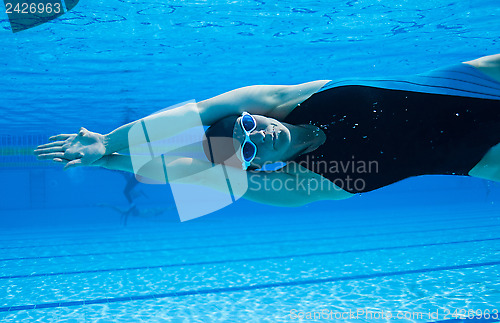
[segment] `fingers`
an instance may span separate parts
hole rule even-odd
[[[34,149],[34,153],[37,155],[46,154],[57,152],[62,152],[65,150],[60,146],[54,146],[56,147],[46,148],[41,148],[43,149],[37,148],[35,151]]]
[[[64,166],[64,170],[66,170],[77,166],[81,166],[82,164],[82,160],[80,159],[76,159],[74,160],[73,160],[69,162]]]
[[[63,152],[54,152],[56,153],[51,153],[41,154],[37,155],[37,159],[40,160],[50,160],[56,158],[66,159],[65,158],[65,153]]]
[[[79,132],[78,135],[80,136],[84,136],[89,132],[86,128],[82,127],[81,127]]]
[[[81,159],[74,160],[70,160],[62,158],[54,158],[53,161],[59,164],[65,164],[64,169],[65,170],[66,170],[73,167],[80,166],[82,165],[81,160]]]
[[[62,158],[54,158],[53,161],[57,163],[65,164],[69,162],[70,162],[70,160]]]
[[[59,146],[61,146],[63,145],[67,142],[63,141],[54,141],[56,142],[46,143],[48,144],[39,145],[37,148],[37,150],[47,148]]]
[[[75,136],[75,134],[60,134],[53,136],[49,137],[49,141],[63,141],[73,136]],[[83,136],[89,133],[89,132],[86,128],[82,127],[81,127],[79,131],[78,135]]]
[[[60,135],[56,135],[49,138],[49,141],[64,140],[65,140],[71,137],[73,135],[71,134],[58,134]]]
[[[37,155],[37,159],[40,160],[48,160],[56,158],[59,158],[69,160],[79,159],[83,157],[85,155],[81,152],[74,153],[70,153],[63,151],[59,151],[51,152],[45,151],[42,153],[38,153]]]

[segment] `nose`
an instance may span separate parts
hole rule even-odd
[[[270,141],[270,134],[268,133],[266,133],[265,129],[261,129],[263,130],[254,130],[250,135],[250,140],[259,147],[263,147],[265,143]]]
[[[266,135],[264,130],[258,130],[260,131],[255,130],[249,135],[251,140],[251,141],[255,143],[256,144],[262,143],[265,141],[265,137]]]

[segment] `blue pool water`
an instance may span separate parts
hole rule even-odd
[[[314,80],[412,74],[500,52],[500,9],[496,0],[453,1],[448,0],[366,1],[88,1],[83,1],[57,20],[13,34],[5,13],[0,19],[0,72],[0,250],[0,322],[278,322],[311,321],[352,322],[459,322],[453,313],[500,311],[500,184],[474,178],[437,176],[414,178],[343,201],[323,201],[296,208],[270,207],[242,200],[204,217],[180,223],[169,186],[137,184],[130,193],[142,216],[123,217],[114,207],[124,210],[131,207],[123,192],[131,177],[97,168],[78,168],[63,172],[59,166],[35,160],[30,151],[56,133],[73,133],[82,126],[101,133],[174,104],[193,99],[199,101],[239,87],[256,84],[295,84]],[[193,203],[209,203],[209,197],[194,196]],[[365,311],[357,317],[338,317],[349,312]],[[407,317],[387,319],[387,312]],[[496,321],[482,317],[475,321]]]

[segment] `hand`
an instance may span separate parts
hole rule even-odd
[[[105,160],[103,157],[106,151],[105,146],[105,137],[98,133],[91,132],[82,127],[78,134],[60,134],[49,138],[50,143],[38,146],[34,152],[39,160],[48,160],[50,159],[56,162],[65,164],[64,169],[66,169],[77,166],[100,166],[101,162]]]
[[[104,156],[97,160],[89,164],[78,163],[74,165],[65,166],[71,161],[70,160],[58,158],[53,158],[53,161],[60,164],[65,165],[64,170],[65,170],[72,167],[79,166],[91,166],[107,168],[108,161],[111,156],[112,155],[104,155]]]

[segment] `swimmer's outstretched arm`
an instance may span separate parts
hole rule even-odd
[[[39,146],[35,152],[39,159],[52,159],[56,158],[69,160],[65,168],[81,165],[90,165],[102,157],[142,143],[143,136],[129,137],[129,131],[138,121],[147,123],[148,129],[156,129],[148,133],[150,141],[171,137],[185,130],[199,125],[200,120],[205,125],[210,125],[220,119],[230,115],[240,114],[245,111],[255,114],[267,115],[278,119],[285,116],[295,106],[309,97],[324,85],[329,80],[321,80],[295,85],[255,85],[236,89],[197,103],[189,103],[179,107],[161,112],[124,125],[105,135],[89,131],[82,127],[78,134],[62,134],[51,137],[51,143]]]
[[[59,159],[68,160],[64,169],[76,166],[85,165],[91,165],[103,156],[109,155],[135,145],[143,143],[143,136],[129,136],[130,129],[138,122],[145,122],[148,126],[149,141],[153,141],[173,136],[185,130],[199,125],[200,120],[205,125],[210,125],[220,119],[231,115],[240,114],[245,111],[255,114],[262,114],[279,119],[286,116],[292,108],[309,97],[329,81],[321,80],[295,85],[256,85],[239,88],[197,103],[189,103],[179,107],[154,114],[122,126],[105,135],[89,131],[82,127],[78,134],[62,134],[49,138],[52,142],[38,147],[35,152],[39,159]]]
[[[203,125],[208,126],[227,116],[240,114],[245,111],[255,114],[266,115],[272,117],[277,116],[290,109],[306,99],[328,82],[327,80],[321,80],[295,85],[256,85],[239,88],[197,103],[189,103],[185,105],[158,113],[120,127],[104,136],[106,155],[143,143],[143,137],[129,137],[129,131],[136,122],[142,122],[147,123],[149,140],[154,141],[170,137],[188,129],[199,125],[200,119]],[[148,130],[155,129],[152,133]]]

